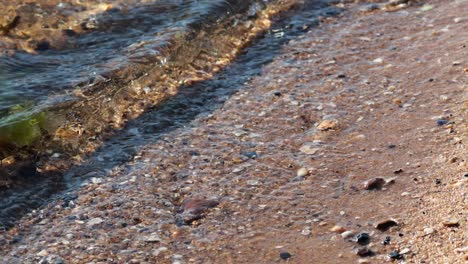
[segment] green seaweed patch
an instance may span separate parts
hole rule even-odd
[[[26,146],[30,146],[36,142],[42,137],[45,126],[46,128],[47,116],[47,112],[32,113],[23,111],[12,114],[0,120],[0,143],[11,144],[21,147]],[[19,110],[18,108],[14,110]]]

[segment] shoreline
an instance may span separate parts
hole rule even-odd
[[[431,0],[392,12],[376,10],[362,13],[362,5],[350,3],[341,4],[346,11],[339,16],[324,18],[319,26],[285,44],[258,76],[254,76],[215,108],[198,114],[194,119],[141,146],[131,160],[113,168],[106,175],[93,174],[73,192],[51,202],[20,220],[11,230],[0,232],[2,260],[8,263],[34,263],[40,261],[67,263],[275,263],[386,263],[394,251],[395,261],[411,263],[432,262],[464,263],[468,256],[466,241],[467,212],[466,207],[466,160],[468,80],[464,31],[468,22],[458,19],[468,12],[468,6],[462,2]],[[366,232],[371,240],[356,244],[356,235]],[[375,228],[382,222],[389,228]]]

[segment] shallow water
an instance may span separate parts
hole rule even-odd
[[[164,63],[168,54],[164,54],[175,38],[202,24],[210,23],[232,13],[239,12],[249,5],[251,9],[261,5],[254,4],[255,0],[243,1],[212,0],[208,1],[186,0],[161,0],[121,7],[118,0],[116,6],[100,12],[94,12],[81,19],[72,23],[80,23],[79,29],[64,30],[61,34],[59,39],[53,38],[40,38],[41,44],[31,47],[35,50],[23,50],[19,47],[11,48],[4,48],[0,45],[0,72],[0,117],[8,114],[9,110],[17,104],[37,107],[46,104],[53,104],[60,101],[72,99],[72,90],[79,86],[91,86],[95,83],[105,81],[117,70],[135,63]],[[64,6],[59,4],[54,7],[42,6],[40,10],[44,9],[50,12],[63,12]],[[39,8],[31,9],[31,15],[37,15]],[[34,32],[28,32],[29,37],[34,40]],[[45,18],[42,23],[47,24],[49,19]],[[51,31],[62,31],[60,28]],[[21,26],[23,18],[17,26]],[[22,41],[14,37],[13,40]]]
[[[15,220],[24,213],[45,203],[53,194],[60,194],[56,198],[66,200],[74,199],[74,192],[86,181],[91,177],[105,177],[115,167],[131,160],[141,147],[158,141],[166,134],[178,128],[188,125],[199,116],[208,115],[218,107],[231,95],[242,88],[252,77],[261,73],[262,66],[267,64],[275,58],[282,46],[289,41],[298,37],[319,23],[319,17],[333,16],[339,13],[338,9],[328,6],[325,1],[311,1],[306,4],[293,9],[280,16],[266,33],[255,40],[251,46],[247,47],[237,59],[213,78],[208,80],[181,86],[178,93],[145,113],[136,119],[127,123],[125,128],[117,132],[110,138],[91,156],[80,165],[73,167],[60,175],[56,173],[44,173],[40,175],[31,182],[26,178],[20,186],[11,188],[1,194],[0,221],[1,225],[8,227],[13,225]],[[116,58],[123,58],[126,62],[131,61],[136,53],[127,53],[127,57],[121,54],[111,54]],[[67,50],[53,51],[46,52],[40,56],[52,56]],[[54,95],[59,92],[51,90],[41,91],[37,93],[43,92],[46,98],[47,92]],[[214,2],[206,1],[207,6],[219,8]],[[122,39],[122,50],[128,50],[127,43]],[[136,49],[143,52],[152,50],[145,47]],[[209,10],[208,7],[196,7],[202,10]],[[36,199],[29,199],[33,193]],[[22,54],[26,56],[37,56],[39,55]],[[136,33],[135,38],[143,38]],[[190,19],[182,21],[188,23]],[[62,86],[69,87],[69,83]],[[50,78],[50,83],[55,80]],[[144,57],[149,58],[147,53]]]

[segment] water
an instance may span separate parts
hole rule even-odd
[[[170,49],[171,41],[183,34],[201,25],[213,22],[226,16],[238,12],[242,12],[245,8],[254,4],[254,0],[245,1],[207,0],[200,1],[192,0],[159,0],[146,3],[122,6],[99,12],[94,12],[81,19],[77,19],[76,23],[81,23],[80,30],[69,30],[64,32],[59,39],[55,38],[39,38],[40,42],[48,44],[37,45],[35,50],[31,51],[27,49],[0,49],[4,55],[0,57],[0,117],[8,114],[11,108],[17,105],[37,106],[54,104],[62,101],[73,100],[73,89],[79,86],[84,86],[107,80],[116,71],[134,64],[153,62],[164,63],[166,54],[165,50]],[[67,9],[58,3],[55,7],[48,7],[54,11]],[[27,32],[34,38],[36,32]],[[47,18],[42,23],[47,24]],[[35,8],[31,12],[38,12]],[[56,32],[60,29],[51,29]],[[52,46],[61,46],[56,49]],[[19,26],[23,25],[20,20]]]
[[[135,102],[146,101],[151,95],[144,92],[128,105],[125,96],[122,101],[114,91],[134,87],[149,88],[153,91],[161,91],[161,87],[175,83],[179,85],[176,92],[165,89],[164,100],[152,101],[144,113],[124,123],[125,127],[98,140],[77,141],[78,147],[97,142],[90,156],[78,166],[68,163],[63,169],[48,171],[31,177],[24,173],[17,174],[10,187],[1,193],[0,223],[5,226],[11,226],[17,218],[29,210],[45,203],[52,195],[63,193],[57,197],[69,200],[84,181],[91,177],[103,177],[113,168],[130,160],[140,147],[160,140],[163,135],[187,125],[198,116],[208,114],[222,104],[226,98],[240,89],[251,77],[260,73],[262,67],[275,57],[283,44],[301,35],[307,30],[318,24],[318,16],[338,15],[338,9],[328,7],[327,1],[311,1],[281,15],[268,31],[261,34],[229,65],[211,77],[195,82],[177,82],[186,77],[183,73],[172,74],[173,69],[193,69],[206,75],[212,70],[212,59],[224,58],[215,52],[231,50],[231,44],[211,42],[209,47],[201,47],[207,38],[214,39],[214,33],[201,26],[222,19],[231,19],[238,12],[246,12],[248,17],[255,19],[256,12],[266,7],[265,2],[245,1],[194,1],[160,1],[156,4],[133,8],[129,11],[120,13],[113,11],[101,16],[99,26],[95,31],[73,38],[74,49],[49,50],[34,54],[20,52],[2,58],[2,62],[20,60],[3,68],[3,84],[17,85],[15,89],[6,89],[2,93],[4,113],[12,113],[11,107],[17,104],[27,105],[23,109],[30,111],[46,106],[52,108],[66,117],[63,122],[71,122],[91,115],[86,113],[86,108],[98,107],[103,112],[95,119],[85,119],[91,126],[110,119],[106,114],[109,108],[118,113],[121,104],[125,108]],[[45,144],[35,149],[36,163],[43,167],[50,162],[59,164],[64,161],[49,160],[51,152],[40,152],[54,145]],[[179,37],[182,32],[192,32],[192,42],[183,44],[182,48],[172,49],[181,44],[173,39]],[[202,58],[186,59],[186,54],[192,52],[205,53]],[[74,153],[67,153],[65,148],[56,148],[65,160]],[[101,108],[94,102],[105,97],[110,100]],[[24,87],[14,82],[21,74]],[[49,62],[63,58],[55,67]],[[161,73],[169,75],[169,81],[160,77]],[[10,90],[11,97],[18,101],[4,99],[8,94]],[[206,30],[208,35],[195,33]],[[187,59],[190,67],[182,65]],[[84,97],[75,91],[83,91]],[[116,80],[116,75],[125,75]],[[46,88],[37,88],[47,83]],[[136,20],[144,22],[132,24]],[[19,73],[14,73],[15,66]],[[35,63],[38,68],[30,66]],[[77,102],[70,104],[62,102]]]

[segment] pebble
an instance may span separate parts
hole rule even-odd
[[[448,227],[455,227],[459,226],[459,220],[456,218],[450,218],[445,220],[441,223],[445,226]]]
[[[354,235],[354,231],[346,231],[342,233],[341,234],[341,235],[343,239],[347,239],[353,237]]]
[[[370,237],[368,233],[362,232],[360,233],[356,236],[356,241],[358,244],[365,245],[369,243],[370,241]]]
[[[383,61],[383,58],[377,58],[373,60],[373,62],[378,64],[383,63],[384,59]]]
[[[44,249],[45,250],[42,250],[35,255],[39,256],[44,257],[49,255],[48,251]]]
[[[311,233],[311,231],[307,228],[306,228],[302,230],[301,233],[301,234],[305,236],[309,236]]]
[[[182,204],[183,212],[186,213],[198,214],[203,212],[211,208],[216,207],[220,203],[216,200],[208,199],[193,197],[195,198],[187,198]]]
[[[144,237],[144,239],[143,240],[147,242],[160,242],[161,240],[161,238],[156,234],[151,234],[151,235]]]
[[[429,235],[435,232],[436,231],[432,228],[425,228],[424,230],[424,234],[427,235]]]
[[[389,253],[389,256],[391,259],[398,260],[402,259],[404,257],[397,251],[393,251]]]
[[[436,122],[438,126],[442,126],[448,123],[448,120],[444,119],[438,119]]]
[[[370,248],[366,247],[361,247],[363,248],[359,248],[356,252],[357,255],[361,257],[369,257],[374,255],[375,254]]]
[[[308,175],[309,173],[307,169],[305,168],[300,168],[297,172],[297,176],[299,177],[303,177]]]
[[[383,220],[376,224],[375,228],[383,232],[388,230],[389,229],[394,226],[398,226],[398,222],[392,219],[387,219],[389,220]]]
[[[340,233],[340,234],[346,231],[346,228],[343,227],[338,225],[333,226],[335,227],[330,228],[330,230],[331,232]]]
[[[92,219],[87,222],[87,226],[92,226],[97,225],[103,222],[104,220],[101,218],[94,218]]]
[[[382,242],[383,245],[387,245],[390,244],[391,238],[390,236],[386,236],[384,240]]]
[[[401,253],[399,254],[403,255],[411,253],[411,249],[407,248],[405,248],[399,252]]]
[[[360,264],[370,264],[371,262],[367,259],[359,259],[358,262]]]
[[[281,252],[279,255],[281,259],[286,260],[287,260],[293,256],[288,252]]]
[[[203,217],[203,214],[209,209],[215,207],[219,205],[219,203],[217,200],[201,198],[199,197],[191,197],[193,198],[188,198],[183,201],[182,204],[182,218],[184,223],[186,224],[190,224],[194,221]]]
[[[364,181],[363,188],[366,190],[379,190],[383,187],[386,182],[385,179],[378,177],[366,181],[365,183]]]
[[[462,248],[457,248],[453,251],[456,253],[459,253],[468,252],[468,246],[466,246]]]
[[[339,123],[336,119],[326,119],[328,120],[323,120],[317,127],[317,129],[323,131],[334,130],[338,127]]]
[[[317,153],[319,150],[319,148],[313,145],[309,144],[306,144],[304,145],[298,150],[305,154],[309,155],[313,155]]]

